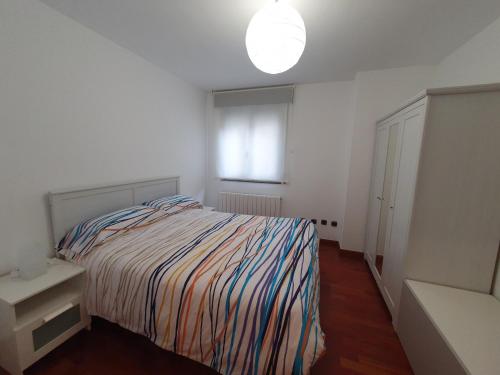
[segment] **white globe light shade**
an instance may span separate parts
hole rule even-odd
[[[282,2],[273,2],[263,8],[254,15],[249,24],[246,35],[246,46],[249,57],[253,64],[260,70],[266,73],[273,74],[281,73],[290,69],[298,62],[304,50],[306,42],[306,30],[304,22],[299,13],[292,7]]]

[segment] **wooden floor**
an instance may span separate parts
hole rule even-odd
[[[321,323],[326,336],[326,353],[311,370],[312,375],[371,374],[412,374],[408,362],[398,339],[392,328],[389,314],[365,263],[360,255],[340,251],[333,243],[322,243],[320,247],[321,293]],[[94,319],[92,332],[83,331],[28,369],[24,374],[69,374],[73,375],[108,374],[215,374],[215,372],[200,364],[160,349],[145,338],[127,331],[115,325],[100,319]]]

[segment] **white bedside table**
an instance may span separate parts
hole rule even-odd
[[[47,273],[28,281],[8,275],[0,278],[0,366],[13,374],[21,374],[25,369],[72,336],[86,326],[90,328],[90,319],[86,312],[83,296],[83,289],[85,281],[85,268],[55,258],[50,260]]]

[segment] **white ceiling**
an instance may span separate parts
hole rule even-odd
[[[500,16],[500,0],[286,0],[302,13],[307,29],[307,45],[302,59],[290,71],[274,76],[260,72],[251,63],[245,50],[245,32],[252,15],[270,0],[40,0],[50,6],[159,66],[204,89],[219,89],[290,83],[349,80],[359,71],[392,68],[420,64],[435,64]]]

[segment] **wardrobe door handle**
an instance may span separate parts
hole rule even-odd
[[[377,196],[376,198],[381,201],[385,200],[381,197]]]

